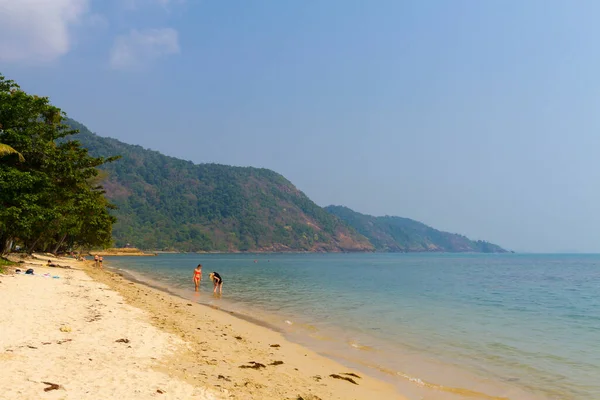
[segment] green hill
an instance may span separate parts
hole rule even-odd
[[[507,251],[497,245],[482,241],[473,241],[461,235],[444,232],[437,230],[417,221],[405,218],[390,216],[376,217],[359,213],[342,206],[327,206],[326,210],[340,218],[361,234],[368,238],[377,251],[402,252],[428,252],[432,251],[445,252],[468,252],[503,253]]]
[[[375,217],[358,213],[341,206],[319,207],[284,177],[268,169],[210,164],[196,164],[112,139],[98,136],[76,121],[68,120],[69,125],[81,132],[74,137],[94,156],[123,156],[118,160],[102,167],[106,174],[103,183],[107,198],[118,207],[113,213],[118,219],[113,230],[114,245],[121,247],[127,244],[146,250],[215,251],[371,251],[410,252],[443,251],[448,252],[506,252],[501,247],[484,241],[473,241],[461,235],[442,232],[414,220],[397,217]]]
[[[113,214],[119,219],[112,230],[116,246],[132,245],[142,249],[171,249],[185,251],[371,251],[373,247],[366,238],[314,203],[285,178],[271,170],[247,167],[236,167],[213,164],[196,164],[164,155],[138,146],[126,144],[117,140],[98,136],[76,121],[68,120],[69,125],[81,132],[74,137],[95,156],[122,155],[121,159],[102,167],[108,173],[103,183],[107,196],[118,208]]]

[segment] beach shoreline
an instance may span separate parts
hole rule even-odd
[[[200,295],[193,293],[190,277],[190,286],[185,284],[183,275],[171,282],[172,275],[177,276],[178,269],[169,270],[169,274],[160,273],[155,276],[144,270],[137,267],[131,270],[129,260],[114,260],[117,273],[158,290],[188,301],[199,302],[206,307],[217,307],[220,311],[280,333],[291,342],[312,350],[319,355],[343,365],[346,368],[393,385],[396,391],[408,399],[445,400],[453,400],[465,398],[492,400],[538,400],[547,398],[524,390],[502,376],[494,375],[488,371],[484,373],[478,373],[452,359],[431,357],[429,353],[418,351],[413,347],[398,347],[398,343],[372,341],[373,337],[365,336],[354,331],[342,330],[335,326],[326,327],[302,313],[287,312],[279,313],[271,307],[266,308],[235,298],[241,288],[231,280],[225,290],[235,290],[222,298],[216,299],[206,295],[206,291],[202,290]],[[255,293],[247,301],[255,298],[260,301],[260,296]],[[398,329],[397,334],[402,335],[403,329]],[[179,265],[182,261],[178,260],[172,265]],[[284,295],[279,291],[279,298]],[[109,265],[113,265],[109,258]],[[236,300],[231,301],[230,296]]]
[[[139,379],[135,386],[146,387],[148,397],[161,395],[160,391],[172,394],[167,398],[300,399],[406,399],[391,385],[355,371],[300,345],[290,342],[279,332],[248,320],[127,279],[117,272],[96,269],[91,261],[79,262],[69,258],[51,259],[61,265],[71,265],[72,269],[46,268],[44,255],[37,260],[23,260],[35,269],[37,276],[1,276],[0,290],[12,294],[0,315],[3,326],[21,326],[19,331],[2,332],[0,346],[7,374],[0,379],[2,386],[17,388],[6,398],[59,398],[82,398],[105,395],[106,389],[88,387],[87,395],[81,393],[91,372],[73,368],[87,360],[81,359],[83,350],[71,351],[69,347],[82,346],[82,342],[95,343],[94,351],[102,353],[88,358],[104,358],[104,364],[93,367],[94,373],[110,377],[120,372],[130,377],[132,372],[121,371],[119,366],[128,365]],[[24,381],[21,371],[36,368],[37,357],[34,350],[26,346],[41,348],[48,353],[43,356],[49,363],[58,358],[70,366],[39,371],[38,378]],[[61,346],[41,346],[35,343],[37,336],[23,335],[31,328],[31,324],[55,334],[73,340]],[[79,314],[74,311],[60,310],[65,315],[71,315],[68,325],[69,332],[62,332],[59,327],[43,327],[64,315],[55,310],[57,303],[79,310]],[[116,398],[141,398],[130,385],[116,385],[110,388]],[[154,351],[130,358],[125,349],[151,346]],[[44,392],[43,379],[60,385],[60,389]],[[106,352],[115,348],[126,352],[112,359]],[[126,347],[111,337],[122,336],[132,343]],[[31,315],[43,309],[46,320],[42,322]],[[59,279],[43,279],[43,273],[62,275]],[[35,295],[38,284],[45,295],[40,298]],[[135,336],[145,331],[146,342]],[[159,382],[162,387],[154,387],[151,382]],[[86,307],[95,311],[85,314]]]
[[[90,251],[88,255],[95,256],[132,256],[136,257],[140,256],[142,257],[155,256],[158,254],[157,252],[140,250],[136,248],[109,248],[109,249],[94,251]]]

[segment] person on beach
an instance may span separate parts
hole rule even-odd
[[[198,292],[199,290],[199,285],[201,281],[202,277],[202,266],[203,265],[199,264],[198,265],[194,270],[193,279],[195,286],[195,291]]]
[[[68,266],[64,266],[57,264],[54,263],[50,260],[48,260],[47,266],[50,267],[68,268],[71,268]]]
[[[99,266],[99,259],[98,255],[95,255],[94,257],[95,267],[98,268]]]
[[[212,272],[209,276],[212,281],[214,286],[213,293],[217,293],[217,288],[219,289],[219,293],[222,293],[222,289],[223,281],[220,275],[216,272]]]
[[[103,261],[103,257],[101,255],[98,260],[99,264],[99,268],[102,269],[103,267],[102,268],[103,263],[102,265]]]

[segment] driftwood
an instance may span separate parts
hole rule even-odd
[[[295,400],[322,400],[321,398],[315,395],[309,394],[305,397],[298,395],[297,399]]]
[[[358,384],[354,379],[347,377],[336,374],[331,374],[330,377],[337,379],[345,380],[352,383],[356,385],[358,385]]]
[[[49,385],[48,387],[44,388],[45,393],[46,392],[59,389],[60,387],[60,385],[54,383],[48,382],[42,382],[43,384],[48,385]]]
[[[248,364],[253,364],[251,365],[243,365],[238,367],[241,368],[246,369],[248,368],[255,369],[266,368],[266,366],[264,364],[253,361],[248,362]]]

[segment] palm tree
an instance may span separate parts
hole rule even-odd
[[[21,162],[25,161],[25,160],[21,153],[20,153],[14,149],[12,147],[5,144],[0,143],[0,157],[1,157],[12,154],[17,154]]]

